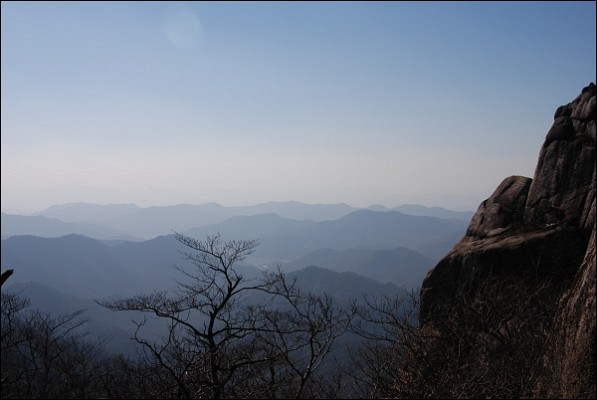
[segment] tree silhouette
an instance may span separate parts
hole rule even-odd
[[[161,291],[100,304],[116,311],[128,310],[139,311],[168,321],[168,330],[159,343],[142,337],[141,331],[148,322],[147,318],[137,322],[134,340],[143,345],[146,358],[159,366],[169,377],[162,388],[174,396],[187,398],[208,397],[218,399],[226,397],[266,397],[274,393],[284,393],[284,397],[301,397],[305,395],[309,382],[315,379],[315,373],[329,353],[337,337],[345,332],[354,314],[334,306],[332,299],[303,293],[279,271],[267,272],[259,279],[245,279],[237,264],[254,252],[259,242],[252,240],[238,240],[223,241],[219,234],[200,240],[176,233],[176,239],[191,250],[182,254],[193,265],[192,269],[174,266],[183,275],[174,293]]]

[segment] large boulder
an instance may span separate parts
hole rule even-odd
[[[533,359],[521,363],[522,384],[508,393],[515,396],[595,397],[595,179],[596,87],[591,83],[575,100],[556,111],[553,124],[541,149],[538,163],[533,179],[517,176],[506,178],[489,198],[481,204],[461,241],[428,274],[422,285],[420,316],[422,328],[439,332],[446,331],[446,315],[457,314],[478,305],[495,310],[498,315],[500,308],[509,307],[499,319],[484,321],[484,332],[494,334],[496,347],[504,348],[505,332],[521,332],[522,326],[532,339],[533,349],[514,349],[511,354],[526,354]],[[491,342],[483,348],[466,353],[470,360],[488,358],[491,351]],[[522,341],[509,346],[525,346]]]

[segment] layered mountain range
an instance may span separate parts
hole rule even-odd
[[[260,244],[252,255],[237,267],[247,279],[261,277],[264,270],[280,267],[306,291],[328,294],[341,304],[364,294],[375,295],[402,293],[402,287],[409,288],[419,287],[427,271],[465,233],[466,221],[462,219],[466,214],[443,209],[409,205],[413,212],[441,216],[446,219],[422,215],[411,215],[381,207],[357,209],[341,204],[322,205],[293,202],[275,202],[247,207],[223,207],[214,203],[196,206],[187,205],[143,208],[125,204],[104,206],[80,203],[49,207],[43,215],[21,216],[2,214],[2,267],[15,269],[6,290],[21,293],[30,298],[32,307],[56,314],[86,309],[86,317],[94,323],[89,326],[94,335],[103,335],[114,338],[109,345],[109,351],[134,353],[135,348],[127,345],[131,317],[111,320],[93,300],[127,296],[174,288],[181,277],[171,266],[188,266],[180,253],[188,250],[170,233],[176,228],[186,235],[200,239],[219,234],[226,240],[257,239]],[[153,233],[166,233],[149,240],[131,239],[133,235]],[[158,336],[160,326],[156,326],[151,332]]]
[[[595,398],[596,360],[595,340],[596,336],[595,298],[596,294],[595,261],[596,181],[595,170],[596,108],[596,87],[592,82],[575,100],[557,109],[552,126],[541,149],[534,177],[511,176],[505,179],[490,197],[481,204],[469,225],[465,236],[428,274],[422,285],[420,319],[423,329],[436,332],[448,332],[447,310],[452,313],[452,320],[459,317],[464,321],[465,310],[476,310],[476,322],[483,321],[478,337],[485,333],[484,346],[469,349],[460,364],[486,365],[491,372],[484,378],[498,380],[504,369],[496,362],[492,364],[491,354],[508,340],[511,347],[524,345],[509,339],[529,335],[534,346],[514,350],[529,357],[521,368],[522,391],[518,395],[540,398]],[[462,329],[473,329],[472,324],[461,324]],[[462,379],[454,372],[451,381]]]
[[[262,221],[252,221],[245,218],[244,223],[252,223],[248,234],[253,236],[261,230],[261,226],[254,226],[262,223],[269,227],[273,224],[286,225],[297,221],[314,222],[330,221],[341,218],[357,211],[370,211],[381,212],[394,211],[413,216],[433,217],[457,222],[468,221],[474,213],[454,211],[438,207],[429,207],[413,204],[405,204],[392,209],[379,205],[373,205],[365,209],[353,207],[343,203],[335,204],[310,204],[293,201],[271,202],[247,206],[226,207],[216,203],[207,203],[199,205],[183,204],[169,206],[141,208],[133,204],[113,204],[103,205],[87,203],[71,203],[55,205],[29,216],[2,213],[2,239],[12,236],[29,234],[44,237],[58,237],[73,233],[79,234],[98,239],[121,240],[141,240],[171,233],[173,230],[190,234],[202,234],[201,227],[220,224],[226,222],[229,226],[234,221],[226,221],[232,218],[237,220],[242,217],[255,217],[269,215],[269,219],[262,217]],[[272,216],[278,217],[277,221],[273,220]]]

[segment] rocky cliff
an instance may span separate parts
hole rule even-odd
[[[456,365],[484,365],[488,372],[483,376],[487,381],[513,379],[520,381],[496,394],[506,396],[555,397],[595,397],[596,368],[595,331],[595,196],[596,86],[590,83],[574,101],[557,109],[552,126],[541,149],[538,163],[533,179],[517,176],[507,177],[489,198],[482,203],[471,221],[466,234],[454,248],[427,276],[422,286],[420,316],[423,329],[458,337],[458,331],[477,332],[472,340],[477,344],[457,353],[463,358]],[[511,356],[503,365],[495,362],[492,354],[507,354]],[[517,364],[509,373],[503,373],[504,365]],[[462,373],[455,373],[451,379],[460,379]],[[458,321],[460,328],[454,328],[454,321]],[[473,392],[480,396],[492,393]]]

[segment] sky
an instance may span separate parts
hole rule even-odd
[[[573,100],[596,77],[596,2],[70,2],[1,2],[1,205],[4,212],[27,214],[57,204],[73,202],[132,203],[143,206],[214,202],[228,206],[292,200],[314,203],[346,203],[360,208],[379,203],[390,207],[410,203],[473,211],[509,175],[533,176],[538,154],[557,107]]]

